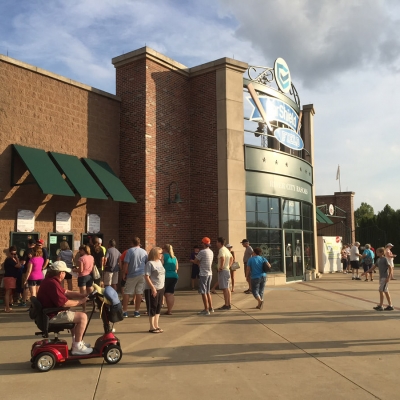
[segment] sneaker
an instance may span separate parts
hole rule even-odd
[[[209,311],[210,313],[214,313],[214,309],[212,308],[210,308]]]
[[[378,306],[372,308],[375,309],[377,311],[383,311],[384,310],[382,306],[378,305]]]
[[[230,310],[231,308],[231,306],[223,305],[223,306],[217,309],[218,310]]]
[[[140,312],[136,311],[134,311],[133,317],[135,318],[139,318],[140,316]]]
[[[128,312],[123,312],[123,316],[124,318],[128,318]]]
[[[16,306],[21,307],[25,307],[28,305],[24,302],[18,302],[18,305]]]
[[[352,276],[352,280],[355,280],[357,278],[353,277]]]
[[[249,294],[253,293],[249,290],[244,291],[245,294]]]
[[[345,274],[347,274],[347,271],[342,272]]]
[[[391,305],[387,306],[387,307],[383,309],[386,311],[393,311],[394,310],[393,306],[389,306]]]
[[[198,315],[210,315],[210,312],[209,311],[204,309],[205,310],[203,310],[199,312],[198,311]]]
[[[361,278],[360,277],[356,277],[355,280],[361,280]]]
[[[71,351],[72,355],[87,355],[92,353],[93,351],[93,349],[92,348],[88,348],[83,342],[78,342],[80,343],[74,343]]]

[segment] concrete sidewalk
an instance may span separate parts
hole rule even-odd
[[[101,358],[62,365],[47,373],[38,373],[30,368],[30,346],[38,338],[33,335],[37,329],[24,310],[18,309],[12,314],[0,313],[0,383],[2,399],[37,399],[53,397],[60,399],[126,399],[130,398],[199,399],[210,397],[222,399],[264,398],[287,399],[319,399],[323,397],[337,399],[398,399],[398,376],[400,343],[399,308],[391,312],[377,312],[372,309],[378,298],[378,282],[352,281],[349,275],[336,274],[324,276],[319,280],[268,289],[265,294],[265,305],[262,311],[255,309],[256,302],[252,296],[239,293],[233,295],[233,310],[223,312],[216,312],[210,316],[197,316],[202,307],[201,297],[195,292],[178,292],[173,316],[161,316],[160,325],[164,330],[164,334],[149,334],[147,317],[135,318],[129,317],[116,326],[124,354],[120,363],[112,366],[103,363]],[[86,341],[93,343],[103,330],[98,316],[90,326]],[[400,306],[400,281],[392,281],[389,286],[394,305]],[[222,294],[213,295],[215,309],[223,304]],[[69,333],[61,336],[70,340]]]

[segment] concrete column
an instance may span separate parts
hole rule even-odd
[[[241,261],[243,257],[243,248],[240,243],[246,234],[245,174],[244,163],[244,119],[243,96],[243,72],[248,68],[247,64],[226,58],[226,62],[217,69],[216,79],[217,93],[217,136],[218,170],[218,220],[219,234],[224,237],[233,245],[237,260]],[[238,282],[244,280],[244,273],[236,273]]]
[[[313,187],[312,199],[313,203],[313,214],[314,248],[314,253],[315,267],[318,272],[318,259],[316,255],[318,254],[317,243],[317,224],[315,214],[316,216],[316,210],[315,191],[316,193],[315,184],[314,157],[314,118],[315,112],[313,104],[303,106],[302,130],[303,132],[304,148],[307,150],[309,154],[306,153],[304,159],[309,162],[312,166],[313,176],[312,175]]]

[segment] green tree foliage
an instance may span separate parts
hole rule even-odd
[[[375,215],[373,213],[373,208],[366,203],[362,203],[359,209],[355,210],[355,218],[357,226],[356,231],[356,238],[363,246],[365,243],[369,243],[376,248],[384,245],[388,242],[394,243],[395,248],[400,248],[400,210],[394,210],[391,206],[387,205]],[[400,262],[400,256],[399,259],[394,261],[398,263]]]
[[[366,219],[367,220],[374,218],[374,210],[372,206],[364,202],[362,202],[360,206],[354,213],[356,225],[360,224],[362,220]]]

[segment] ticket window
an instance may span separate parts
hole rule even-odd
[[[60,245],[61,242],[66,241],[68,244],[70,249],[73,251],[73,234],[57,233],[49,233],[48,248],[50,261],[53,262],[57,261],[57,259],[58,255],[61,250]]]
[[[16,246],[17,248],[17,253],[19,257],[22,257],[26,249],[28,249],[28,240],[32,240],[36,242],[40,237],[40,233],[36,232],[25,233],[21,232],[11,232],[10,237],[10,246]]]
[[[103,243],[102,244],[104,247],[104,241],[103,234],[101,233],[93,234],[83,233],[82,236],[82,244],[85,245],[89,245],[90,239],[95,236],[102,239]]]

